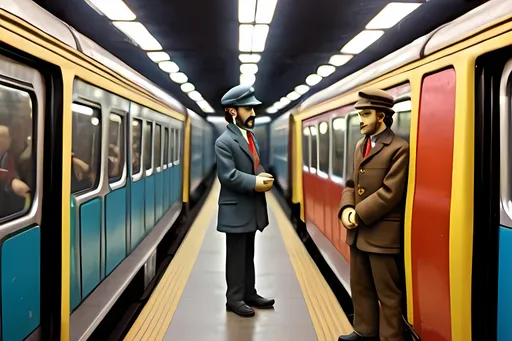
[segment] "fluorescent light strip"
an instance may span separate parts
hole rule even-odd
[[[121,21],[128,21],[135,20],[136,16],[128,7],[123,1],[119,0],[86,0],[86,2],[94,9],[107,17],[112,21],[120,20]]]
[[[178,65],[174,62],[170,61],[163,61],[158,64],[160,68],[164,71],[168,73],[175,73],[179,71],[179,69]]]
[[[272,22],[277,3],[277,0],[258,0],[257,8],[256,13],[256,23],[261,24],[269,24]]]
[[[266,42],[268,36],[269,30],[269,25],[257,25],[254,27],[254,31],[252,39],[252,52],[263,52],[265,48]]]
[[[240,23],[250,23],[254,22],[256,7],[256,0],[239,0],[238,12],[239,20]]]
[[[266,116],[259,116],[261,117],[256,117],[254,121],[255,124],[262,124],[269,123],[271,121],[270,117]]]
[[[256,76],[253,74],[241,74],[240,77],[240,84],[251,86],[255,83],[256,80]]]
[[[258,54],[240,54],[239,56],[239,60],[243,63],[257,63],[261,60],[261,56]]]
[[[154,62],[157,63],[170,60],[170,56],[167,53],[163,52],[148,52],[147,54],[150,59]]]
[[[384,31],[380,30],[368,31],[370,30],[364,30],[357,35],[342,48],[341,51],[342,53],[353,54],[358,54],[364,50],[380,38],[384,33]]]
[[[252,48],[252,44],[254,27],[253,25],[242,24],[239,28],[239,50],[242,52],[251,52]]]
[[[160,50],[163,48],[160,44],[149,32],[141,23],[137,22],[113,22],[114,26],[115,26],[129,37],[135,41],[142,49],[147,51],[156,50]]]
[[[388,29],[394,26],[419,7],[421,6],[421,3],[406,3],[392,2],[387,5],[367,24],[366,29]]]
[[[257,64],[243,64],[240,66],[240,70],[241,74],[255,74],[258,72],[258,68]]]

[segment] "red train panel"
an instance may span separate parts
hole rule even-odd
[[[420,105],[418,127],[415,193],[413,205],[411,238],[414,315],[414,328],[424,341],[446,341],[451,340],[449,269],[450,200],[451,196],[455,103],[455,69],[448,69],[425,77],[423,81]]]

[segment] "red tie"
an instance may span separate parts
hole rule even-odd
[[[254,160],[254,170],[256,171],[260,164],[260,159],[256,149],[253,137],[251,132],[248,132],[247,135],[249,148],[253,156]]]
[[[366,158],[369,154],[371,149],[371,140],[369,136],[366,141],[365,151],[364,152],[364,156],[362,157]]]

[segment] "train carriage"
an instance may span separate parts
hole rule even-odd
[[[210,157],[202,158],[198,173],[191,177],[191,152],[211,156],[213,141],[212,128],[208,122],[157,87],[92,41],[28,0],[0,1],[0,230],[1,340],[85,340],[91,335],[127,287],[135,280],[145,288],[153,278],[158,246],[180,215],[186,213],[191,195],[211,172],[214,160]]]
[[[312,96],[291,110],[291,120],[286,126],[279,118],[271,124],[271,151],[278,150],[284,146],[278,131],[284,126],[291,141],[291,150],[284,159],[289,165],[289,196],[297,219],[306,226],[310,236],[349,294],[349,250],[345,240],[345,230],[336,217],[343,187],[353,170],[352,158],[356,142],[361,138],[358,118],[353,107],[359,90],[371,86],[388,90],[395,98],[393,131],[410,143],[410,158],[403,240],[406,299],[407,310],[403,313],[412,330],[423,340],[508,340],[512,338],[512,326],[508,322],[512,313],[512,300],[508,288],[512,282],[510,271],[512,257],[510,245],[512,221],[509,206],[509,153],[511,84],[512,1],[493,0],[483,5]],[[278,158],[273,157],[273,167],[280,169]]]

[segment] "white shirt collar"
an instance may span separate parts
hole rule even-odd
[[[246,141],[248,142],[247,131],[245,129],[241,128],[237,125],[235,123],[235,125],[241,132]]]

